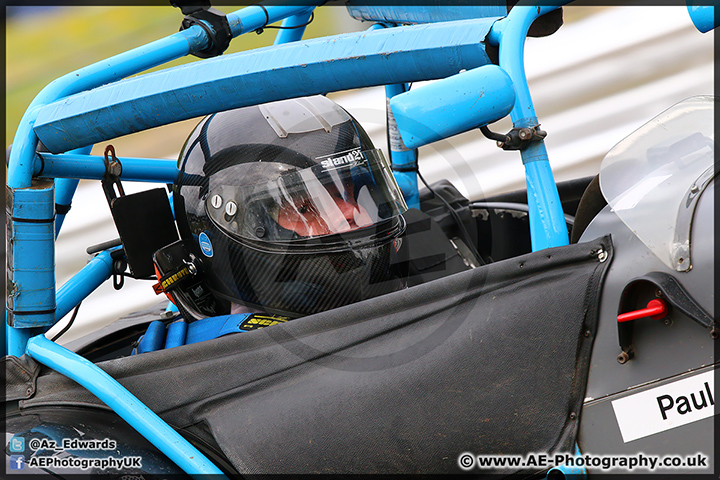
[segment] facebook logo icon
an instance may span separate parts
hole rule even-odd
[[[15,456],[10,456],[10,469],[15,470],[23,470],[25,465],[25,460],[24,456],[20,455],[13,455]]]

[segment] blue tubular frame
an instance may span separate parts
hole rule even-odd
[[[390,107],[390,101],[394,96],[407,91],[408,85],[404,83],[385,85],[388,150],[394,177],[400,189],[409,208],[420,208],[417,169],[417,150],[404,149],[399,147],[402,141]],[[375,23],[367,31],[396,27],[395,24]]]
[[[26,353],[35,360],[55,370],[82,385],[101,400],[187,473],[196,478],[202,478],[206,475],[215,475],[225,479],[224,473],[172,428],[115,380],[94,364],[80,356],[47,339],[41,334],[29,340]]]
[[[61,152],[87,144],[97,143],[126,134],[224,110],[289,98],[318,94],[347,89],[443,78],[457,73],[460,68],[470,69],[490,63],[482,43],[490,30],[493,19],[480,19],[358,32],[283,44],[273,47],[231,54],[143,75],[75,95],[45,106],[39,111],[34,127],[36,133],[50,151]]]
[[[207,42],[204,30],[197,25],[168,37],[118,55],[105,61],[96,63],[59,78],[48,85],[33,100],[22,118],[14,139],[10,155],[7,183],[10,188],[29,188],[38,140],[34,132],[33,127],[40,108],[61,98],[115,81],[206,48]]]
[[[535,126],[537,122],[525,79],[522,55],[526,33],[534,18],[556,7],[515,7],[506,19],[484,18],[355,33],[297,43],[305,27],[279,31],[274,47],[220,57],[130,79],[122,79],[167,62],[206,49],[209,41],[203,28],[195,26],[61,77],[44,88],[28,107],[17,130],[9,160],[7,183],[11,200],[21,208],[34,203],[42,210],[50,204],[69,205],[80,178],[101,179],[105,174],[104,158],[89,155],[92,144],[128,133],[221,110],[292,97],[385,84],[388,98],[394,96],[405,82],[442,78],[489,63],[482,42],[487,40],[500,46],[500,64],[515,84],[517,97],[511,116],[515,126]],[[187,472],[199,475],[220,473],[206,458],[119,384],[92,363],[37,334],[48,330],[47,318],[28,316],[27,329],[7,326],[8,354],[19,356],[25,353],[85,386]],[[102,252],[56,293],[54,279],[54,239],[64,219],[60,213],[41,240],[25,234],[9,239],[8,267],[18,265],[10,260],[32,252],[39,259],[25,284],[18,283],[18,292],[28,297],[34,291],[52,292],[37,304],[37,311],[54,311],[53,320],[58,321],[112,274],[111,252]],[[533,250],[567,243],[567,230],[543,142],[538,142],[522,152],[527,174]],[[249,6],[227,16],[233,37],[282,20],[285,27],[305,24],[315,7],[324,1],[319,0],[296,6]],[[122,180],[173,183],[178,175],[175,161],[137,158],[122,158]],[[55,201],[47,200],[48,191],[37,188],[37,177],[57,178]],[[393,152],[394,164],[414,163],[414,152]],[[53,153],[36,153],[39,134],[45,144]],[[417,192],[417,179],[410,178],[408,193]],[[132,124],[139,121],[142,125],[136,131]],[[98,112],[108,117],[91,117]]]
[[[13,198],[18,194],[37,200],[38,204],[49,203],[54,210],[55,201],[45,202],[33,187],[38,139],[33,129],[40,108],[61,98],[115,81],[206,48],[209,42],[204,30],[197,25],[178,33],[89,66],[59,78],[43,89],[30,104],[18,126],[9,158],[6,185]],[[19,357],[25,353],[85,386],[128,422],[186,472],[196,475],[222,475],[221,471],[188,442],[120,385],[92,363],[48,340],[42,335],[50,325],[25,328],[13,328],[8,324],[6,311],[6,350],[8,354]],[[20,293],[41,289],[51,292],[50,298],[37,305],[38,310],[55,310],[54,317],[56,322],[87,295],[110,276],[112,262],[109,252],[103,252],[59,290],[55,300],[54,264],[54,240],[65,216],[61,214],[56,224],[50,223],[50,237],[40,244],[35,239],[17,235],[9,241],[12,249],[7,257],[8,266],[16,266],[11,259],[29,248],[36,248],[35,257],[47,259],[32,266],[38,274],[49,270],[52,275],[29,275],[27,282],[18,285]],[[301,15],[309,10],[307,5],[295,7],[249,7],[227,16],[233,36],[256,29],[291,15]],[[168,181],[168,172],[172,175],[171,182],[177,177],[173,168],[163,165],[155,169],[156,175],[145,170],[134,179],[152,181]],[[59,205],[69,205],[77,186],[77,179],[59,180]],[[88,154],[93,145],[81,145],[73,154]],[[52,168],[51,164],[64,158],[48,158],[48,174]],[[127,168],[132,169],[134,162],[126,160],[125,179],[129,176]],[[43,323],[45,318],[35,315]]]
[[[113,268],[113,261],[110,251],[102,251],[95,256],[74,276],[69,280],[58,290],[56,301],[57,306],[56,313],[56,319],[60,320],[85,298],[112,276]]]
[[[58,178],[89,179],[102,180],[105,174],[105,168],[104,157],[70,153],[64,154],[53,154],[39,153],[34,166],[34,172],[36,176],[43,177]],[[118,159],[122,167],[121,180],[144,182],[154,182],[171,184],[175,182],[178,176],[177,161],[173,160],[142,158],[123,157]]]
[[[10,154],[6,184],[13,196],[20,193],[33,197],[37,193],[32,187],[38,141],[34,128],[39,111],[46,105],[65,97],[108,84],[167,62],[206,49],[209,40],[203,28],[196,25],[167,37],[96,63],[60,77],[45,87],[33,100],[20,121]],[[304,5],[298,6],[268,6],[263,9],[258,6],[251,6],[233,13],[227,16],[233,36],[252,31],[290,16],[302,14],[315,7]],[[48,261],[34,265],[37,272],[54,271],[54,242],[39,243],[22,236],[12,239],[9,263],[16,253],[32,246],[36,251],[37,257]],[[55,290],[54,275],[27,275],[27,279],[17,285],[24,291],[46,290],[53,292],[46,301],[33,304],[34,311],[51,311],[55,309]],[[45,324],[42,328],[7,328],[7,352],[12,355],[22,356],[28,337],[48,328]],[[74,180],[58,182],[63,190],[59,193],[60,201],[69,203],[77,185]],[[93,142],[87,142],[72,148],[79,148],[78,152],[87,153]],[[27,296],[19,297],[21,307]],[[54,228],[55,232],[59,231],[59,225]]]
[[[79,183],[79,177],[73,177],[75,178],[59,179],[56,181],[55,204],[60,207],[64,207],[69,210],[75,192]],[[56,213],[55,226],[55,237],[57,238],[62,226],[66,214],[61,211]],[[92,145],[84,148],[77,149],[69,153],[83,154],[86,155],[90,153],[92,149]],[[59,209],[56,206],[56,211]]]
[[[136,48],[68,74],[52,82],[41,91],[31,103],[21,120],[15,136],[9,162],[7,185],[12,188],[29,188],[31,179],[33,160],[38,139],[34,133],[33,127],[40,107],[70,95],[95,88],[122,79],[168,62],[197,52],[207,48],[209,41],[204,29],[196,25],[187,29],[143,46]],[[263,9],[254,5],[227,15],[233,37],[246,32],[252,31],[290,16],[303,13],[315,7],[308,5],[290,6],[268,6]]]
[[[30,336],[46,330],[54,324],[56,304],[55,299],[55,261],[54,238],[55,194],[54,183],[50,181],[33,179],[32,188],[15,190],[8,189],[8,212],[7,245],[10,249],[7,253],[7,281],[6,310],[7,340],[9,351],[17,356],[23,354],[21,348]]]
[[[529,144],[521,153],[526,172],[532,251],[569,244],[569,238],[562,208],[544,142],[540,140]],[[527,6],[515,5],[506,18],[495,23],[488,37],[490,43],[499,47],[499,64],[510,76],[516,89],[515,105],[509,114],[515,128],[536,127],[538,122],[526,78],[524,67],[524,43],[530,26],[536,18],[557,8],[570,1],[563,1],[553,6]]]
[[[416,172],[418,167],[416,149],[411,150],[398,148],[401,141],[396,122],[391,125],[389,118],[388,135],[397,136],[395,139],[390,138],[389,145],[389,151],[394,176],[405,198],[407,207],[420,209],[418,181],[418,177]],[[405,84],[394,84],[385,86],[387,115],[393,115],[389,105],[390,99],[397,95],[404,93],[407,89]]]

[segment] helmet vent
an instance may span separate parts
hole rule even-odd
[[[259,110],[278,137],[284,138],[293,133],[305,133],[320,130],[330,133],[333,127],[346,122],[351,119],[348,113],[329,99],[319,95],[311,97],[258,105]]]

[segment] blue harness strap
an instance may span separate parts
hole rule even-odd
[[[181,321],[177,321],[170,324],[167,329],[167,333],[165,337],[165,343],[164,348],[166,349],[184,345],[187,339],[188,324],[182,320]]]
[[[172,323],[166,328],[162,321],[155,321],[150,324],[146,332],[140,339],[137,347],[132,354],[150,352],[209,340],[233,333],[241,333],[287,322],[291,318],[269,314],[254,314],[246,313],[205,318],[188,324],[182,319]]]
[[[137,353],[144,353],[161,349],[164,342],[165,332],[165,327],[162,321],[154,321],[149,325],[145,334],[141,337],[137,347]]]

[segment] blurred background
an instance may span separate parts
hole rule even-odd
[[[564,7],[564,26],[550,37],[528,39],[525,51],[526,72],[540,123],[549,136],[545,140],[557,181],[597,174],[602,157],[616,143],[666,108],[690,96],[713,93],[713,33],[702,34],[693,27],[685,6],[638,7]],[[127,7],[76,6],[72,7],[7,7],[6,44],[6,145],[10,144],[24,109],[47,83],[68,72],[176,32],[183,17],[179,10],[169,6]],[[524,173],[518,152],[503,152],[477,130],[420,149],[420,170],[430,183],[447,177],[469,198],[475,199],[524,188]],[[57,285],[61,285],[87,262],[86,247],[118,237],[99,183],[82,181],[56,244]],[[60,339],[62,344],[123,315],[158,302],[149,282],[128,280],[118,293],[108,282],[83,302],[74,327]],[[176,158],[186,138],[199,119],[194,119],[113,140],[118,157]],[[348,110],[366,127],[376,146],[385,150],[385,96],[382,87],[357,91],[339,92],[329,95]],[[327,7],[317,10],[314,21],[307,27],[305,38],[366,29],[370,25],[351,19],[344,7]],[[271,45],[276,31],[267,29],[260,35],[251,32],[234,40],[226,54]],[[127,193],[154,188],[158,185],[124,182]],[[491,126],[492,130],[504,133],[512,127],[508,118]],[[171,63],[161,68],[199,60],[192,56]],[[101,156],[106,144],[96,145],[92,153]],[[69,316],[50,331],[55,333],[68,321]],[[228,13],[237,8],[222,6],[216,8]]]

